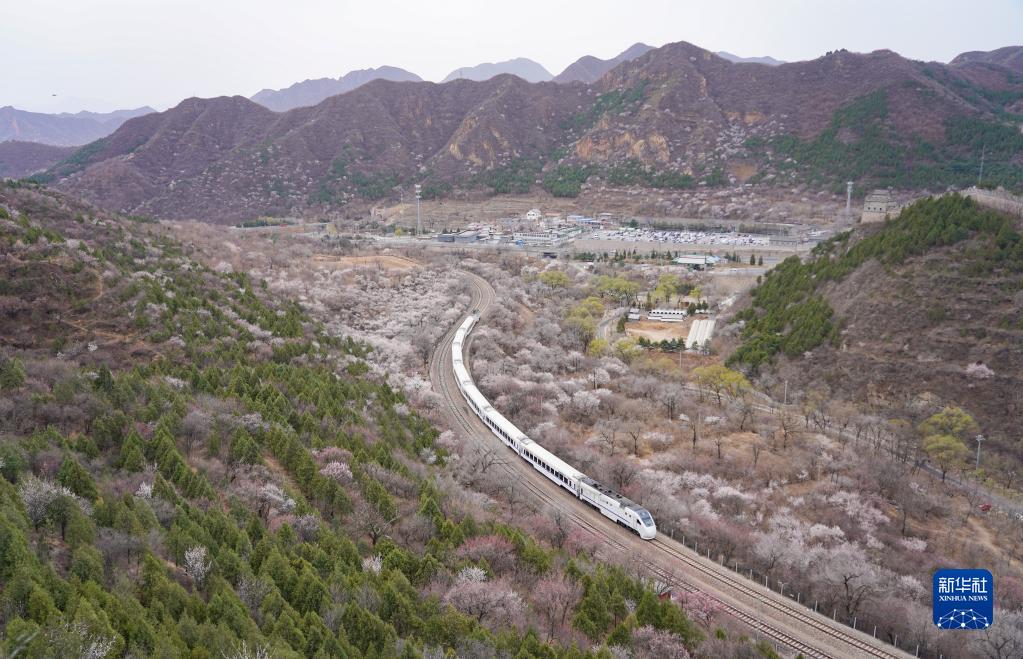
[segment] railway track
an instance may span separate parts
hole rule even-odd
[[[661,582],[688,592],[701,591],[715,600],[723,611],[746,624],[757,633],[806,657],[877,657],[899,659],[913,656],[864,634],[851,630],[739,575],[662,535],[652,541],[643,541],[553,485],[530,465],[516,457],[496,465],[511,486],[522,489],[530,497],[547,507],[561,511],[574,523],[596,535],[612,550],[639,561],[643,568]],[[508,450],[469,409],[461,395],[451,371],[451,344],[457,327],[457,323],[444,336],[434,352],[430,365],[431,382],[443,399],[453,420],[469,439],[483,446],[503,451]],[[497,296],[490,284],[475,274],[465,273],[469,279],[473,308],[484,316]],[[686,578],[676,573],[677,567],[686,568]],[[466,357],[471,347],[471,337],[466,343]]]

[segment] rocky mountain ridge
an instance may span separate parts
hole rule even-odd
[[[1023,46],[1010,46],[990,51],[973,51],[960,54],[950,62],[951,66],[975,63],[982,63],[991,64],[1008,68],[1023,75]]]
[[[168,111],[131,120],[107,138],[93,143],[50,171],[45,179],[109,208],[164,217],[195,217],[226,221],[266,214],[317,215],[370,205],[399,194],[395,188],[420,182],[429,196],[530,189],[538,181],[553,195],[574,196],[594,184],[683,190],[694,186],[793,185],[805,177],[824,187],[852,175],[862,184],[922,185],[906,176],[938,172],[925,180],[952,182],[967,174],[986,139],[988,171],[1009,181],[1018,176],[1023,149],[1013,142],[1010,111],[1023,95],[1023,85],[1009,69],[981,62],[952,66],[908,60],[888,50],[864,54],[837,51],[812,61],[770,66],[736,64],[685,42],[667,45],[617,67],[592,84],[531,83],[507,74],[481,82],[458,80],[445,84],[374,81],[315,105],[278,114],[241,97],[187,100]]]

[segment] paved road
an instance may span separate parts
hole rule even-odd
[[[716,599],[725,612],[746,623],[758,634],[762,634],[807,657],[905,657],[909,655],[866,634],[851,629],[743,577],[662,534],[656,540],[648,542],[612,522],[564,491],[504,446],[470,410],[459,392],[451,370],[451,344],[457,323],[442,339],[431,360],[430,373],[434,389],[443,397],[454,428],[482,449],[504,454],[507,458],[497,463],[489,479],[502,478],[516,494],[516,498],[539,508],[554,508],[562,511],[576,524],[594,533],[604,541],[604,549],[627,561],[636,561],[659,580],[684,591],[700,590]],[[486,312],[496,299],[495,291],[485,280],[467,273],[472,289],[473,307],[483,314],[482,322],[486,322]],[[471,338],[465,349],[471,351]]]
[[[628,310],[624,307],[621,307],[608,311],[599,322],[597,326],[595,336],[610,342],[613,331],[611,326],[617,322],[618,318]]]

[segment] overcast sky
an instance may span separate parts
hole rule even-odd
[[[148,105],[163,109],[189,96],[250,95],[264,87],[279,88],[307,78],[336,77],[348,71],[387,64],[405,68],[429,80],[439,80],[455,68],[521,56],[534,59],[555,74],[584,54],[610,58],[638,40],[654,46],[685,40],[714,51],[725,50],[744,56],[770,55],[787,61],[811,59],[838,48],[864,52],[886,47],[914,59],[947,61],[960,52],[1023,44],[1023,0],[697,0],[550,0],[401,2],[381,0],[0,0],[0,104],[38,111],[107,110]]]

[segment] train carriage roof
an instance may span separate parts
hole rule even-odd
[[[621,506],[638,512],[645,509],[641,506],[612,488],[592,479],[588,477],[583,477],[582,482],[596,490],[602,494],[617,501]]]
[[[530,444],[527,449],[539,459],[546,463],[567,477],[573,479],[586,479],[585,475],[560,458],[532,440],[530,440]]]

